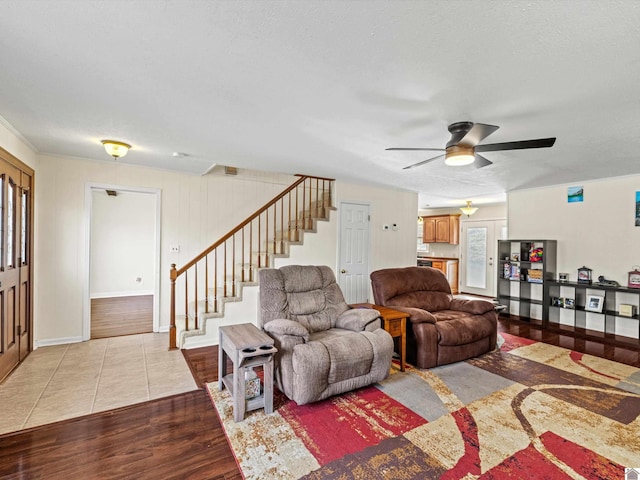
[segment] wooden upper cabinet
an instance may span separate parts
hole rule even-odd
[[[453,214],[455,215],[437,216],[433,216],[423,217],[423,243],[440,243],[459,244],[459,231],[460,227],[459,214]]]
[[[436,226],[435,217],[423,217],[423,243],[435,243],[436,239]]]

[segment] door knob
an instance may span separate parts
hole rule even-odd
[[[341,271],[342,274],[346,273],[346,271],[347,270],[343,269]]]

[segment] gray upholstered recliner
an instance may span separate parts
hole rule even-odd
[[[278,351],[275,364],[275,377],[278,388],[289,398],[300,404],[313,402],[383,380],[389,373],[393,348],[393,338],[381,327],[378,311],[366,309],[351,309],[346,303],[331,268],[324,266],[299,266],[293,265],[275,269],[264,269],[259,272],[260,294],[260,325],[274,340]]]

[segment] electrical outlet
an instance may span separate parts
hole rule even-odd
[[[178,245],[171,245],[170,248],[170,253],[179,253],[180,251],[180,246]]]

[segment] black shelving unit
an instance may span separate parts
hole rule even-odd
[[[555,278],[556,270],[557,240],[498,240],[498,256],[499,262],[497,284],[497,302],[507,308],[502,310],[501,315],[516,315],[520,320],[529,321],[533,320],[542,323],[548,319],[550,299],[547,283]],[[532,315],[539,305],[540,318]],[[539,251],[540,255],[533,255]]]
[[[622,336],[637,340],[640,339],[640,289],[606,285],[577,283],[573,282],[560,282],[555,280],[547,283],[549,303],[549,309],[548,322],[542,323],[544,327],[560,328],[567,326],[574,328],[601,332],[605,334]],[[604,298],[602,312],[596,312],[586,309],[587,300],[589,295],[596,295]],[[632,305],[636,313],[631,316],[624,316],[619,313],[620,303]],[[564,306],[553,305],[552,299],[563,299],[570,298],[574,301],[571,309]],[[631,334],[623,335],[617,325],[621,322],[626,322],[628,329],[624,332]],[[601,324],[603,328],[595,328],[589,322],[588,316]],[[626,299],[622,303],[621,298]]]

